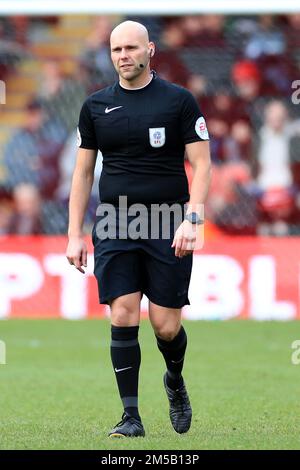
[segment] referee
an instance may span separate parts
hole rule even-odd
[[[150,61],[155,52],[155,44],[149,41],[148,31],[141,23],[126,21],[115,27],[111,34],[111,58],[119,77],[118,82],[89,96],[81,108],[78,130],[78,153],[71,188],[69,212],[69,241],[66,255],[70,264],[83,273],[87,263],[87,250],[82,231],[84,217],[93,181],[96,158],[99,148],[103,155],[103,168],[99,185],[100,203],[96,222],[92,233],[95,263],[94,272],[98,282],[100,303],[109,304],[111,311],[111,358],[124,411],[121,421],[108,433],[110,437],[136,437],[145,435],[138,407],[138,381],[141,356],[138,338],[141,298],[144,293],[149,299],[149,317],[160,350],[167,365],[163,380],[169,403],[169,413],[172,426],[177,433],[186,433],[190,428],[192,412],[182,373],[187,340],[186,332],[181,324],[181,308],[190,302],[187,297],[192,265],[192,253],[195,247],[197,224],[203,223],[199,209],[207,195],[210,178],[209,139],[204,119],[194,98],[186,89],[161,79],[150,67]],[[120,196],[126,197],[127,206],[142,204],[150,213],[153,207],[162,204],[166,209],[177,203],[182,210],[182,219],[178,225],[171,217],[169,236],[163,237],[160,225],[158,239],[131,237],[128,230],[129,210],[125,236],[120,236],[124,210],[120,205]],[[111,206],[115,211],[115,220],[110,219],[109,226],[115,224],[116,232],[114,236],[104,236],[99,228]],[[190,194],[184,167],[185,152],[194,170]],[[146,215],[147,223],[153,220],[150,215]]]

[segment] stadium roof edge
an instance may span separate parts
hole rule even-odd
[[[271,2],[263,2],[260,0],[243,0],[243,2],[238,2],[235,0],[210,0],[205,2],[200,0],[154,0],[142,4],[141,0],[111,0],[107,3],[99,0],[86,0],[83,2],[70,2],[70,0],[53,0],[44,4],[39,0],[11,0],[6,2],[0,3],[0,15],[18,15],[22,14],[35,15],[78,14],[114,14],[165,15],[198,14],[218,13],[233,14],[257,14],[270,13],[274,14],[291,13],[300,13],[300,7],[299,0],[274,0]]]

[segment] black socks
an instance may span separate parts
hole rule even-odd
[[[122,400],[124,409],[127,414],[140,420],[138,409],[138,382],[141,357],[140,347],[138,341],[138,336],[139,326],[123,327],[119,327],[111,325],[111,357],[117,381],[120,396]],[[174,390],[180,388],[183,384],[183,379],[181,374],[183,367],[185,354],[187,343],[187,337],[184,329],[182,326],[176,337],[171,341],[166,341],[156,336],[158,347],[164,357],[167,368],[167,385]]]
[[[111,328],[111,358],[115,373],[119,391],[123,404],[124,409],[127,414],[140,420],[138,409],[138,380],[141,357],[140,347],[138,341],[138,334],[139,326],[119,327],[112,325]]]
[[[170,388],[174,390],[180,388],[183,384],[183,379],[181,374],[183,367],[185,352],[187,344],[187,337],[183,326],[182,326],[175,338],[170,341],[166,341],[156,336],[157,342],[158,347],[164,357],[166,363],[167,369],[167,384]]]

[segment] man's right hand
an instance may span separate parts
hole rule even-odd
[[[70,264],[75,266],[77,270],[82,273],[86,273],[82,267],[87,267],[87,247],[83,237],[75,237],[70,236],[66,252],[66,256]]]

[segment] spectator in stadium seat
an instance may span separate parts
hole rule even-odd
[[[255,235],[258,221],[255,190],[252,179],[250,165],[245,163],[237,162],[232,162],[222,166],[214,167],[212,182],[206,206],[206,216],[215,223],[224,232],[234,235]]]
[[[179,52],[184,43],[184,35],[181,26],[181,18],[165,18],[164,24],[165,23],[160,40],[160,44],[156,51],[156,53],[151,62],[153,69],[158,72],[160,76],[166,80],[176,83],[183,86],[187,86],[187,83],[190,77],[190,73],[183,63],[180,57]]]
[[[21,183],[29,183],[35,185],[39,190],[42,196],[48,198],[53,197],[59,178],[58,161],[59,155],[66,137],[66,132],[64,128],[58,120],[54,121],[47,118],[40,102],[35,99],[28,103],[26,109],[25,122],[24,126],[16,130],[4,148],[4,163],[7,175],[5,182],[5,186],[11,190],[17,185]]]
[[[288,49],[292,54],[296,52],[299,54],[300,52],[300,13],[294,13],[296,14],[287,15],[287,24],[285,28],[285,35],[287,39]]]
[[[52,120],[58,119],[63,125],[68,133],[77,128],[78,115],[82,101],[86,95],[85,85],[77,79],[70,76],[68,77],[62,74],[60,63],[54,59],[48,59],[42,65],[42,72],[40,80],[40,87],[37,96],[46,112],[47,116]]]
[[[243,99],[250,102],[252,100],[256,98],[260,95],[262,78],[261,73],[257,65],[252,61],[246,60],[242,60],[235,63],[232,70],[232,78],[235,85],[237,89],[238,95]]]
[[[152,65],[154,70],[158,72],[163,79],[176,83],[182,86],[187,86],[190,75],[188,71],[185,66],[180,59],[176,51],[166,49],[164,50],[157,51],[156,56],[157,56],[153,61]]]
[[[223,15],[204,15],[200,16],[194,15],[196,16],[184,16],[182,20],[182,27],[185,34],[185,40],[184,45],[187,47],[216,48],[222,48],[226,47],[226,41],[224,35],[224,27],[225,19]]]
[[[234,162],[251,162],[252,154],[252,131],[248,122],[243,120],[238,120],[231,125],[225,118],[218,118],[216,114],[215,117],[210,117],[207,122],[210,130],[212,162],[216,165],[225,165]]]
[[[181,20],[180,27],[181,31],[184,35],[182,43],[185,47],[199,47],[199,36],[201,36],[204,30],[204,15],[185,15]]]
[[[252,159],[253,152],[252,145],[252,130],[249,124],[249,122],[241,119],[233,123],[231,127],[230,134],[226,144],[227,150],[227,161],[235,161],[240,162],[244,161],[250,163]]]
[[[153,58],[151,63],[154,70],[158,72],[161,77],[169,81],[188,88],[196,97],[202,94],[206,86],[206,82],[204,77],[190,72],[181,58],[180,53],[182,47],[184,46],[185,38],[182,26],[182,18],[174,17],[168,17],[163,19],[165,26],[162,32],[159,45]]]
[[[259,17],[258,29],[251,34],[246,43],[244,51],[245,58],[252,61],[255,61],[260,71],[261,85],[260,94],[266,96],[281,96],[290,94],[290,83],[295,75],[295,67],[291,59],[290,55],[286,53],[286,40],[282,26],[280,29],[277,23],[279,21],[276,17],[269,15],[263,15]]]
[[[257,182],[261,189],[265,191],[273,187],[289,188],[292,183],[292,175],[290,165],[289,144],[291,136],[289,130],[289,122],[287,109],[283,102],[274,100],[266,105],[264,115],[264,123],[259,133],[258,138],[257,157],[258,169]]]
[[[8,228],[9,233],[21,235],[34,235],[43,233],[43,229],[41,207],[41,200],[39,192],[37,188],[30,184],[21,184],[14,187],[13,194],[14,210]]]
[[[21,20],[26,22],[26,17],[11,17],[9,18],[0,18],[0,79],[4,80],[8,73],[13,71],[19,62],[23,59],[28,57],[28,53],[25,40],[23,40],[26,36],[27,28],[23,32],[22,27],[17,31],[12,23],[12,19],[14,18],[14,21]]]
[[[183,24],[183,28],[186,34],[186,39],[185,44],[187,47],[218,48],[224,49],[226,47],[226,43],[224,35],[224,27],[225,19],[223,15],[205,15],[192,17],[190,16],[184,17]]]
[[[259,202],[263,221],[271,223],[278,220],[285,224],[285,234],[289,233],[287,224],[290,217],[292,217],[295,210],[295,196],[293,186],[293,178],[291,162],[291,142],[292,136],[290,123],[287,109],[282,101],[274,100],[266,105],[264,115],[264,123],[259,133],[256,145],[257,183],[261,193]]]
[[[163,26],[159,43],[160,46],[170,49],[179,50],[184,47],[185,41],[185,34],[183,28],[183,18],[179,17],[163,17]]]
[[[261,71],[262,77],[262,81],[261,94],[265,96],[274,97],[290,96],[291,92],[291,83],[297,75],[296,67],[289,54],[284,54],[282,55],[266,55],[262,56],[257,60],[257,64]]]
[[[208,15],[204,15],[204,28],[202,40],[203,41],[200,47],[210,47],[221,48],[223,49],[227,46],[224,34],[225,24],[225,16],[220,14],[210,14]]]
[[[203,98],[201,102],[205,102],[205,110],[208,118],[213,118],[217,117],[225,121],[231,128],[233,124],[237,121],[242,120],[250,123],[250,117],[246,113],[244,106],[239,106],[240,104],[239,99],[235,96],[231,87],[227,87],[223,86],[218,89],[215,94],[204,101]]]
[[[235,63],[232,69],[232,80],[236,91],[237,97],[235,101],[235,105],[241,118],[246,119],[249,117],[251,120],[251,125],[254,129],[258,129],[262,123],[262,116],[265,103],[265,99],[262,95],[262,77],[258,66],[254,62],[247,60],[240,60]]]
[[[186,86],[191,92],[197,100],[201,105],[201,109],[207,110],[208,106],[207,104],[210,102],[210,96],[206,96],[208,95],[207,90],[207,80],[205,76],[203,75],[197,74],[193,74],[189,76]]]
[[[259,57],[267,55],[284,55],[286,48],[286,44],[285,37],[283,33],[277,26],[276,21],[276,17],[271,15],[261,15],[259,17],[258,30],[253,33],[250,37],[245,46],[244,53],[245,57],[251,60],[255,60],[259,59]]]
[[[258,18],[258,23],[256,24],[252,21],[252,27],[248,28],[248,34],[243,35],[243,31],[239,31],[239,35],[235,35],[235,40],[240,47],[236,46],[240,55],[243,55],[246,61],[255,62],[260,72],[260,95],[272,97],[286,95],[290,94],[290,83],[295,75],[295,65],[292,58],[287,50],[287,41],[284,32],[284,26],[280,24],[280,18],[269,15],[263,15]]]
[[[210,130],[210,138],[211,138],[210,142],[211,154],[212,162],[216,165],[221,165],[226,162],[227,158],[227,149],[226,145],[229,134],[229,126],[227,122],[223,119],[217,116],[209,118],[207,122]]]
[[[86,41],[84,49],[80,56],[79,61],[81,68],[81,73],[84,73],[86,82],[89,83],[89,89],[93,91],[107,85],[116,79],[116,74],[111,62],[110,58],[109,37],[112,26],[112,20],[106,16],[100,16],[95,18],[94,18],[91,32]]]
[[[224,119],[220,119],[216,117],[207,120],[210,129],[211,145],[211,150],[212,160],[215,165],[224,165],[233,162],[250,162],[252,157],[252,130],[247,121],[241,120],[236,121],[231,127],[228,124]]]

